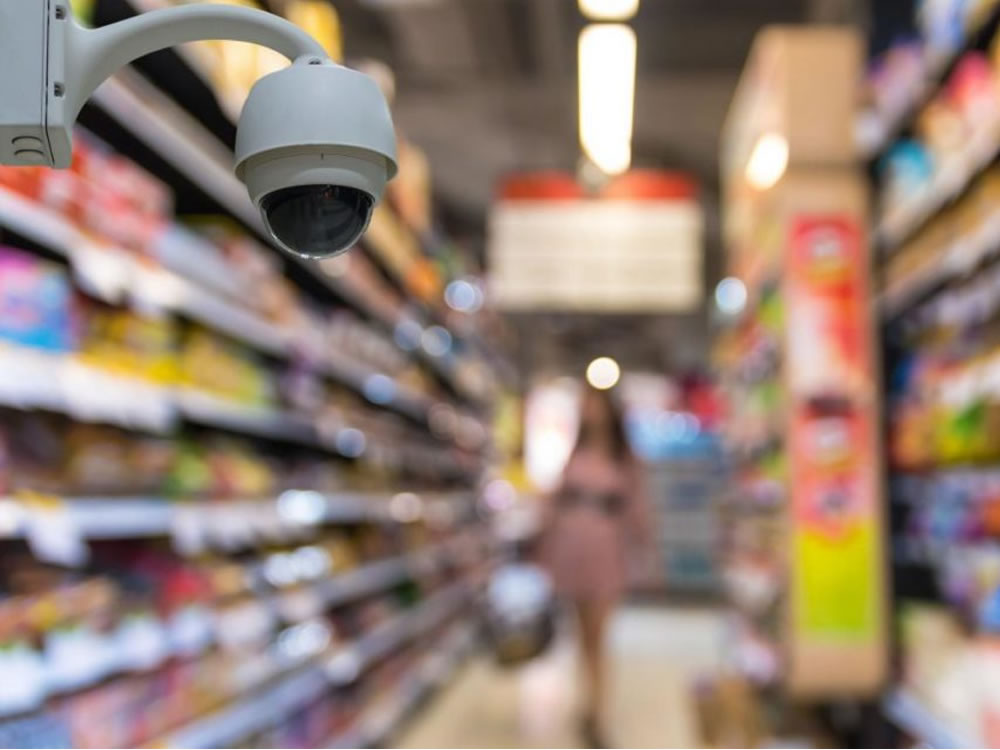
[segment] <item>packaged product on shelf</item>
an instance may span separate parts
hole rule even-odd
[[[158,235],[166,228],[168,218],[172,213],[172,196],[164,185],[129,160],[117,154],[88,134],[77,131],[74,135],[74,153],[71,168],[67,170],[45,170],[42,174],[39,191],[39,201],[60,213],[88,232],[141,255],[149,255]]]
[[[211,495],[218,498],[233,497],[265,497],[273,494],[277,485],[276,472],[273,466],[250,449],[244,441],[221,438],[217,438],[204,448],[207,466],[212,477]]]
[[[293,460],[290,464],[284,467],[277,477],[279,483],[278,490],[293,489],[305,487],[313,489],[319,492],[331,494],[345,489],[345,483],[343,473],[333,460],[314,460],[310,458],[299,458]]]
[[[370,326],[361,322],[355,314],[346,310],[334,312],[325,328],[324,350],[337,352],[357,359],[384,373],[392,375],[400,372],[407,364],[407,358],[388,337]]]
[[[275,403],[277,391],[274,375],[245,347],[240,346],[202,328],[193,327],[184,335],[179,357],[179,382],[183,385],[202,390],[233,401],[254,406],[268,406]]]
[[[0,682],[0,718],[14,716],[36,710],[42,706],[47,696],[47,679],[45,662],[31,635],[24,605],[12,597],[0,599],[0,666],[6,678]]]
[[[947,85],[947,94],[963,118],[966,130],[970,135],[989,138],[985,145],[992,146],[995,152],[997,144],[997,127],[1000,123],[1000,87],[986,55],[978,52],[968,52],[958,61]]]
[[[874,64],[868,78],[868,83],[881,123],[893,123],[908,110],[920,95],[926,80],[926,73],[921,42],[915,39],[904,39],[892,45]]]
[[[71,169],[88,181],[99,184],[123,199],[134,210],[143,216],[162,219],[174,213],[172,192],[164,183],[129,159],[117,153],[87,132],[77,129],[74,133],[74,151]]]
[[[221,248],[207,238],[183,225],[172,223],[157,237],[152,252],[156,260],[165,268],[195,282],[206,290],[220,294],[232,300],[252,306],[256,301],[256,295],[246,295],[248,288],[244,268],[230,262]]]
[[[426,155],[422,150],[405,139],[399,139],[398,150],[399,171],[396,178],[387,187],[388,197],[402,220],[419,236],[425,236],[431,229],[431,198],[430,169]]]
[[[929,70],[935,70],[961,46],[966,34],[966,24],[963,9],[966,3],[955,0],[928,0],[920,5],[916,17],[925,45],[925,53]]]
[[[176,443],[171,440],[153,436],[130,434],[113,427],[72,423],[64,432],[66,453],[64,478],[60,491],[64,494],[94,495],[135,494],[162,491],[176,458]]]
[[[66,465],[66,444],[64,438],[65,422],[59,417],[47,413],[3,412],[3,426],[0,430],[0,442],[3,464],[0,473],[0,491],[11,493],[21,491],[60,492],[67,484],[64,472]]]
[[[301,299],[297,288],[281,274],[279,259],[233,222],[219,217],[201,217],[190,222],[190,227],[220,250],[229,273],[236,279],[240,287],[240,300],[276,323],[293,326],[301,323]]]
[[[55,351],[68,351],[76,346],[76,317],[74,313],[74,293],[65,270],[59,266],[39,259],[35,256],[14,248],[0,247],[0,339],[26,346]]]
[[[251,498],[271,496],[276,492],[280,473],[275,462],[251,449],[246,442],[222,437],[213,439],[183,440],[176,445],[176,456],[169,475],[164,480],[164,491],[169,495],[178,497]]]
[[[405,303],[401,296],[379,273],[372,263],[361,253],[352,252],[319,261],[320,268],[330,277],[343,280],[346,285],[358,294],[378,315],[386,320],[393,321],[400,319],[403,312]]]
[[[162,385],[172,385],[178,381],[177,369],[178,365],[177,352],[178,330],[176,322],[169,317],[158,315],[143,315],[129,310],[108,307],[96,302],[84,304],[84,322],[79,355],[82,360],[97,367]]]
[[[922,142],[910,139],[897,141],[887,152],[880,162],[879,168],[882,176],[880,202],[885,212],[891,212],[893,208],[902,205],[918,196],[933,177],[935,168],[935,158]]]

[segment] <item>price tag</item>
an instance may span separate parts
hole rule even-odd
[[[187,606],[175,613],[171,618],[168,625],[168,632],[171,650],[181,656],[190,657],[197,655],[210,646],[213,640],[213,623],[211,611],[201,605],[194,604]]]
[[[196,556],[206,549],[207,544],[204,509],[200,506],[191,506],[178,504],[172,513],[171,536],[174,549],[182,556]]]
[[[25,535],[29,546],[35,557],[41,561],[68,567],[79,567],[86,563],[89,557],[89,550],[71,514],[60,499],[36,493],[18,493],[18,497],[26,511],[25,524]]]
[[[117,656],[119,668],[137,671],[148,671],[158,666],[170,656],[169,634],[162,624],[151,612],[127,617],[119,626],[114,635],[114,646]]]
[[[241,648],[259,646],[267,641],[275,623],[275,616],[267,605],[257,600],[246,600],[238,604],[232,605],[216,613],[216,638],[224,648]]]
[[[13,406],[58,408],[63,404],[60,386],[60,372],[65,359],[64,355],[40,351],[32,351],[24,347],[12,346],[2,346],[0,350],[0,399],[4,404]]]
[[[285,542],[290,538],[274,503],[270,502],[256,502],[246,505],[245,509],[257,535],[263,540],[271,542]]]
[[[325,604],[316,586],[307,586],[280,594],[275,598],[279,614],[286,622],[301,622],[322,614],[325,609]]]
[[[253,536],[252,529],[246,517],[241,511],[239,507],[235,508],[228,507],[228,503],[221,502],[204,508],[206,535],[208,540],[213,546],[226,551],[235,551],[246,547]]]

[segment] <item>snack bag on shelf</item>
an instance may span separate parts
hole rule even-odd
[[[277,484],[276,477],[270,465],[262,458],[254,453],[247,444],[239,441],[220,439],[212,443],[207,452],[206,461],[213,478],[213,495],[220,497],[264,497],[273,495]]]
[[[880,199],[883,212],[887,213],[918,195],[933,176],[935,167],[935,158],[924,144],[915,140],[901,140],[890,148],[879,164],[879,168],[882,178],[882,192]]]
[[[936,69],[962,45],[966,32],[964,6],[966,0],[924,0],[918,5],[917,16],[918,26],[925,40],[925,55],[928,67],[932,71]]]
[[[9,190],[33,200],[38,200],[40,192],[44,167],[15,166],[0,165],[0,186],[4,190]]]
[[[175,458],[170,471],[164,482],[164,490],[167,495],[180,498],[199,497],[210,494],[213,487],[213,477],[212,472],[203,449],[198,443],[183,441],[178,444]]]
[[[67,486],[82,494],[97,494],[123,492],[133,489],[156,489],[158,483],[154,482],[153,486],[141,487],[148,478],[140,476],[132,477],[128,456],[131,447],[128,436],[108,427],[96,425],[72,424],[67,439],[68,458],[66,466]],[[134,480],[136,487],[130,486]]]
[[[206,294],[215,293],[249,305],[253,305],[253,298],[247,299],[245,284],[240,272],[232,266],[221,249],[201,235],[179,224],[171,224],[158,236],[152,249],[155,259],[164,267],[204,287]]]
[[[231,400],[250,405],[263,406],[273,405],[276,397],[276,388],[274,375],[246,348],[230,342],[197,326],[191,330],[185,338],[180,355],[180,382],[185,385],[201,389]]]
[[[241,301],[257,310],[276,323],[293,326],[302,324],[302,302],[298,289],[282,275],[278,258],[230,221],[220,218],[206,217],[191,224],[201,236],[209,240],[221,251],[229,270],[241,287]]]
[[[403,313],[404,301],[401,297],[378,272],[364,255],[359,253],[346,253],[339,256],[319,261],[319,266],[329,277],[339,280],[361,298],[379,315],[389,320],[398,320]]]
[[[971,136],[980,138],[984,156],[988,154],[987,149],[995,149],[1000,125],[1000,88],[986,56],[978,52],[969,52],[961,58],[947,84],[946,94],[964,121],[966,130]]]
[[[922,45],[918,39],[906,39],[893,45],[877,60],[870,73],[868,82],[876,108],[883,122],[892,122],[905,111],[917,97],[926,79],[926,71]]]
[[[73,289],[65,271],[60,267],[22,251],[0,246],[0,339],[20,345],[55,351],[70,351],[76,343]]]
[[[142,315],[129,310],[109,307],[96,302],[91,302],[85,306],[85,325],[80,350],[81,358],[95,366],[162,385],[173,385],[177,380],[177,323],[169,317]]]

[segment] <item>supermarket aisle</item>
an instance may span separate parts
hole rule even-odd
[[[576,734],[575,651],[569,637],[561,639],[546,657],[519,670],[499,670],[485,655],[472,662],[446,691],[417,716],[398,739],[399,747],[578,747],[581,741]],[[707,610],[631,607],[624,610],[615,621],[611,635],[614,664],[614,683],[610,741],[621,747],[690,747],[698,744],[693,713],[688,701],[691,678],[696,674],[715,668],[718,663],[723,622],[718,614]]]

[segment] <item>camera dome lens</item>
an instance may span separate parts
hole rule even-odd
[[[354,188],[332,185],[310,185],[282,188],[261,198],[261,208],[265,222],[276,239],[290,252],[311,259],[320,259],[332,256],[349,249],[359,238],[366,229],[374,207],[374,199],[365,192]]]

